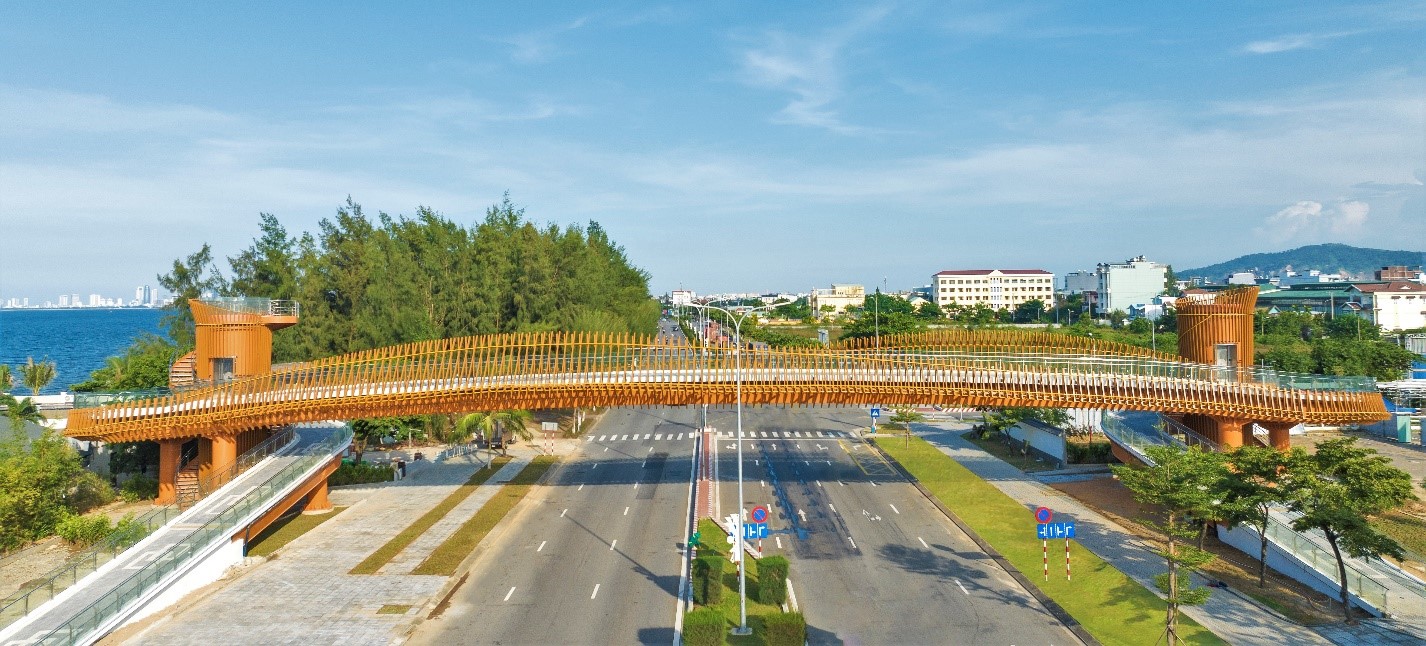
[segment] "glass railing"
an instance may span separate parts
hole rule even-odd
[[[300,312],[300,306],[298,301],[252,297],[213,297],[198,299],[202,303],[230,311],[236,312],[274,316],[298,316]]]
[[[1270,542],[1320,574],[1333,583],[1340,585],[1336,559],[1334,555],[1288,525],[1270,516],[1267,528],[1267,535]],[[1351,563],[1345,563],[1349,592],[1384,613],[1388,611],[1388,599],[1387,588],[1362,572]]]
[[[155,388],[151,389],[120,391],[86,392],[74,392],[73,397],[73,408],[89,408],[127,401],[166,396],[173,392],[167,388]]]
[[[0,629],[12,623],[67,589],[176,517],[197,500],[191,496],[165,506],[153,509],[125,524],[101,541],[67,560],[64,564],[50,571],[35,584],[27,586],[0,601]],[[236,462],[200,483],[200,490],[209,491],[224,484],[243,471],[287,445],[295,434],[291,426],[240,456]]]
[[[234,479],[253,465],[286,447],[295,437],[294,427],[288,426],[245,453],[236,460],[212,473],[206,478],[199,482],[197,487],[191,492],[178,494],[176,502],[180,508],[186,509]]]
[[[218,515],[192,531],[88,606],[72,616],[36,643],[43,644],[74,644],[86,638],[123,611],[125,607],[141,598],[154,586],[187,564],[189,560],[215,541],[228,539],[241,520],[267,507],[289,487],[307,475],[308,471],[330,459],[352,441],[351,427],[343,427],[321,442],[304,450],[267,480],[247,491]]]
[[[1151,466],[1153,462],[1149,457],[1147,451],[1149,447],[1167,447],[1188,448],[1185,443],[1169,434],[1157,430],[1147,431],[1136,429],[1114,416],[1106,414],[1102,420],[1101,425],[1106,435],[1125,448],[1132,451]]]

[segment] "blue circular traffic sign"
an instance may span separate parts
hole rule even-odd
[[[766,522],[768,513],[766,508],[760,505],[754,507],[751,513],[751,517],[754,522],[759,523]]]
[[[1041,506],[1035,510],[1035,517],[1039,523],[1049,523],[1052,518],[1052,512],[1049,508]]]

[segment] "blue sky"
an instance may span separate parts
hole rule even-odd
[[[122,3],[8,2],[0,7],[0,220],[7,244],[0,254],[0,295],[45,300],[63,292],[126,294],[205,242],[232,256],[256,236],[259,212],[273,212],[292,231],[311,230],[350,195],[370,212],[409,213],[424,204],[458,221],[473,222],[506,191],[536,222],[600,222],[651,275],[654,291],[800,290],[840,281],[915,287],[943,268],[1038,267],[1061,273],[1142,254],[1185,269],[1249,253],[1330,241],[1389,248],[1426,248],[1426,2],[1011,3],[926,1],[879,3],[408,3]]]

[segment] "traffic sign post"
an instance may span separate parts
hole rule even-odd
[[[879,418],[881,413],[880,408],[876,407],[870,408],[871,426],[871,432],[874,433],[876,432],[876,423]]]
[[[1034,514],[1037,521],[1036,530],[1036,537],[1042,540],[1042,561],[1044,577],[1048,581],[1048,540],[1063,538],[1065,542],[1065,553],[1066,575],[1067,581],[1072,580],[1071,573],[1071,561],[1069,540],[1075,537],[1075,525],[1073,521],[1056,522],[1050,522],[1053,517],[1053,513],[1048,507],[1037,507]]]

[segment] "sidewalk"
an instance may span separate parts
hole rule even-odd
[[[403,642],[408,626],[437,601],[449,578],[442,576],[408,574],[440,541],[451,533],[499,489],[497,482],[511,477],[539,452],[522,442],[508,451],[516,459],[375,575],[350,575],[349,570],[467,481],[483,461],[465,455],[438,463],[427,460],[409,463],[407,477],[401,481],[333,488],[329,496],[334,504],[348,509],[284,547],[268,560],[244,568],[195,595],[159,618],[129,629],[106,642],[165,644],[228,643],[238,634],[248,643],[306,643],[387,644]]]
[[[1111,521],[1073,499],[981,450],[959,435],[967,429],[921,424],[918,435],[971,471],[1026,507],[1027,529],[1031,520],[1030,510],[1044,505],[1075,520],[1077,542],[1150,590],[1156,590],[1152,578],[1164,570],[1164,560],[1154,553],[1152,547]],[[1198,607],[1184,606],[1182,612],[1234,646],[1329,645],[1333,643],[1310,629],[1290,621],[1231,591],[1215,589],[1207,604]]]

